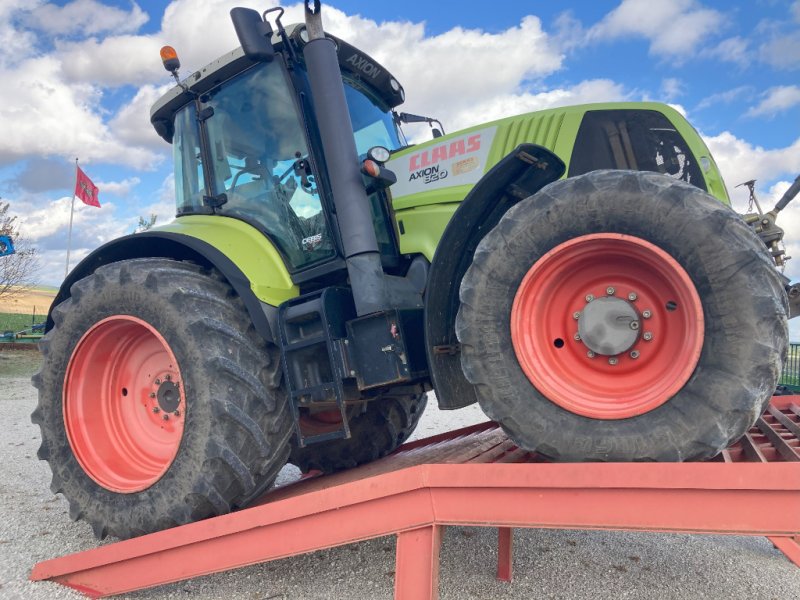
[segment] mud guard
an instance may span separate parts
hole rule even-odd
[[[228,282],[242,299],[255,328],[264,339],[274,343],[273,332],[275,325],[271,323],[277,315],[277,309],[261,302],[252,290],[250,280],[235,263],[222,252],[209,243],[194,237],[177,233],[161,231],[148,231],[122,237],[103,245],[91,253],[72,270],[64,281],[49,310],[45,330],[49,331],[53,326],[51,313],[53,308],[69,297],[72,284],[88,275],[103,265],[127,259],[156,257],[171,258],[178,260],[190,260],[206,266],[212,266],[222,273]],[[268,315],[274,311],[276,315]]]
[[[562,160],[546,148],[533,144],[522,144],[496,164],[481,178],[462,202],[449,222],[438,245],[431,265],[425,300],[425,325],[426,347],[431,376],[440,409],[455,409],[465,407],[477,401],[473,385],[467,381],[461,369],[460,352],[454,328],[454,324],[459,305],[459,287],[464,274],[471,263],[476,248],[480,241],[499,221],[502,215],[511,207],[562,176],[566,168]]]

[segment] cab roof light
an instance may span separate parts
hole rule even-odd
[[[176,81],[179,81],[178,72],[180,65],[180,61],[174,48],[170,46],[163,46],[160,51],[160,55],[165,69],[172,74]]]

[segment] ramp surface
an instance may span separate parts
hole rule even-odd
[[[605,463],[553,464],[515,446],[495,423],[486,423],[404,445],[389,457],[336,475],[306,479],[270,492],[255,505],[242,511],[39,563],[33,569],[31,579],[55,581],[96,597],[136,590],[248,565],[391,534],[397,534],[395,597],[413,600],[438,598],[438,553],[443,525],[493,526],[499,528],[499,579],[511,579],[512,527],[624,530],[766,536],[800,567],[800,396],[775,397],[770,407],[745,437],[712,461],[701,463]]]

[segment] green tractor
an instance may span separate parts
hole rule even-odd
[[[478,402],[519,446],[559,461],[680,461],[711,458],[746,432],[763,410],[775,387],[786,350],[790,284],[774,267],[780,258],[772,213],[745,220],[732,211],[718,170],[702,139],[675,110],[658,103],[597,104],[551,110],[512,117],[443,136],[440,125],[428,143],[407,145],[400,124],[436,120],[394,111],[405,99],[401,84],[370,56],[322,31],[320,6],[306,7],[306,24],[283,27],[280,10],[233,9],[232,18],[242,46],[180,82],[177,57],[167,49],[161,56],[179,84],[157,102],[150,115],[155,131],[173,147],[177,218],[169,225],[118,239],[97,249],[69,273],[49,313],[42,370],[34,377],[40,401],[32,417],[43,433],[39,457],[50,462],[53,491],[68,498],[71,518],[88,520],[96,535],[126,538],[229,512],[246,505],[267,490],[288,460],[305,470],[330,472],[368,462],[393,451],[414,431],[433,389],[440,409],[456,409]]]

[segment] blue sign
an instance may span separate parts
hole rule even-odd
[[[9,236],[0,235],[0,257],[13,254],[15,251],[13,243]]]

